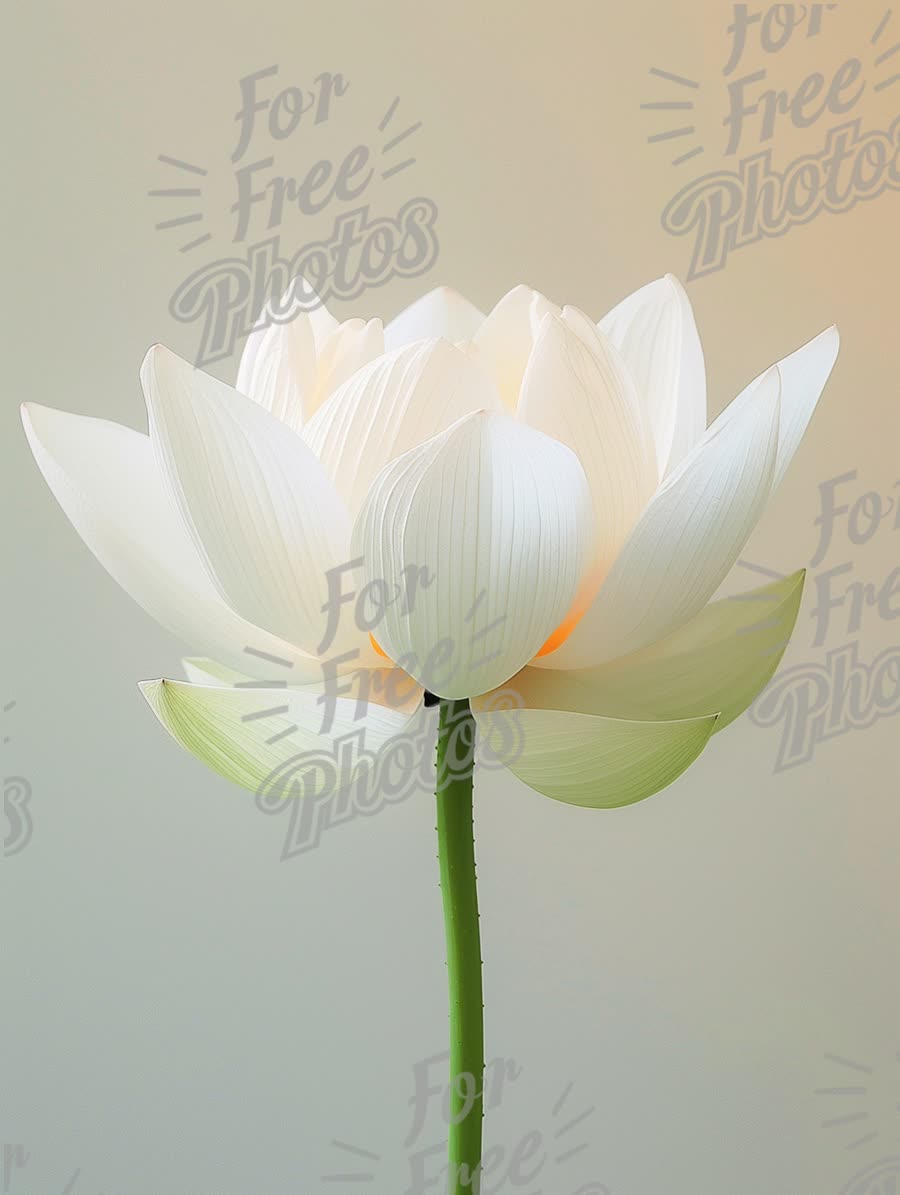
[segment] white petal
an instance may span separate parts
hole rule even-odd
[[[351,700],[362,705],[369,702],[389,709],[412,713],[420,706],[424,691],[411,677],[400,669],[387,667],[362,667],[351,661],[329,672],[327,678],[321,668],[319,675],[297,684],[285,673],[284,677],[288,682],[277,686],[278,690],[286,695],[314,696],[322,698],[323,705],[329,694],[342,700]],[[209,658],[187,657],[181,661],[188,683],[208,687],[251,688],[256,692],[267,686],[253,682],[249,676]],[[273,692],[276,669],[271,667],[268,678]]]
[[[776,364],[781,377],[781,412],[778,449],[772,491],[780,484],[802,439],[835,363],[839,349],[839,335],[836,327],[832,326]],[[730,419],[741,412],[747,402],[751,402],[767,372],[754,379],[735,399],[721,415]]]
[[[267,306],[274,319],[283,322],[301,312],[306,316],[312,331],[316,353],[320,352],[323,344],[340,327],[338,319],[329,312],[325,304],[311,284],[301,274],[297,274],[291,281],[280,300],[270,302]]]
[[[304,422],[303,395],[313,387],[316,374],[316,355],[313,335],[308,315],[298,311],[288,322],[260,324],[250,334],[240,361],[236,383],[236,389],[256,402],[293,430],[298,433]],[[272,319],[265,313],[262,320]]]
[[[475,339],[480,361],[493,377],[499,393],[508,410],[515,411],[526,366],[542,319],[548,313],[559,314],[559,309],[538,292],[520,284],[510,291],[497,303],[476,334]]]
[[[628,721],[584,714],[538,709],[491,710],[489,700],[472,702],[483,750],[498,759],[531,788],[558,801],[590,808],[615,808],[635,803],[663,789],[677,779],[704,749],[716,724],[716,716],[676,721]]]
[[[324,302],[309,283],[299,275],[294,278],[288,290],[288,295],[295,305],[300,306],[307,314],[313,334],[317,354],[321,352],[323,346],[328,339],[340,326],[339,320],[329,312]]]
[[[368,578],[383,579],[391,592],[409,576],[427,569],[428,584],[418,588],[413,603],[393,603],[375,633],[385,653],[436,695],[457,698],[483,692],[503,682],[531,658],[565,614],[575,594],[589,548],[592,528],[589,489],[579,462],[568,448],[506,415],[479,413],[465,418],[445,432],[387,465],[372,485],[354,527],[354,549],[364,557]]]
[[[301,275],[296,275],[280,301],[267,303],[247,340],[240,362],[235,387],[297,431],[331,392],[361,366],[383,352],[384,344],[380,320],[349,320],[342,324],[329,312],[314,290]]]
[[[309,420],[334,391],[362,367],[382,354],[384,347],[382,324],[378,319],[369,320],[351,319],[341,324],[318,345],[314,384],[305,392],[303,402],[305,419]]]
[[[794,627],[802,598],[804,570],[754,590],[711,603],[685,625],[663,639],[635,653],[597,667],[566,670],[526,667],[502,689],[506,703],[513,697],[524,708],[552,709],[637,720],[681,719],[720,713],[716,728],[719,732],[745,710],[775,674]]]
[[[640,289],[622,301],[600,321],[599,326],[621,353],[647,406],[656,444],[660,477],[670,472],[700,439],[706,426],[706,388],[704,359],[689,300],[680,283],[670,274]]]
[[[326,571],[348,562],[348,516],[323,468],[303,440],[255,403],[160,347],[147,354],[141,375],[149,412],[151,440],[198,550],[228,603],[247,620],[313,653],[325,632]]]
[[[208,575],[163,480],[148,437],[114,423],[27,404],[22,411],[25,430],[36,461],[56,499],[82,539],[118,584],[161,625],[193,647],[253,676],[280,673],[294,682],[318,679],[322,674],[322,663],[239,617],[225,604]],[[276,666],[270,658],[284,661]]]
[[[655,491],[658,479],[652,441],[636,390],[616,351],[583,315],[567,308],[563,318],[546,315],[524,376],[517,416],[541,431],[568,445],[579,457],[592,492],[595,535],[594,557],[584,585],[591,588],[584,599],[588,601],[615,559],[627,535]]]
[[[279,301],[266,303],[247,339],[240,361],[235,388],[261,404],[297,431],[303,424],[302,395],[314,384],[316,357],[323,343],[339,326],[309,283],[299,273],[291,282]]]
[[[780,380],[776,369],[771,369],[753,397],[733,418],[723,413],[692,452],[661,486],[631,533],[593,603],[560,648],[536,662],[540,667],[585,668],[632,652],[667,635],[700,611],[721,583],[755,527],[770,493],[778,441]]]
[[[472,339],[485,318],[484,314],[461,294],[448,287],[439,287],[429,292],[404,309],[384,328],[385,350],[390,351],[418,340],[438,337],[454,342]]]
[[[222,664],[215,660],[203,657],[184,657],[182,661],[182,667],[188,682],[197,685],[209,686],[218,685],[228,687],[233,687],[244,683],[251,679],[248,675]]]
[[[837,328],[833,326],[778,363],[782,381],[781,425],[773,489],[779,485],[801,441],[837,358],[840,342]]]
[[[178,742],[208,766],[243,787],[271,798],[311,795],[319,797],[346,790],[354,780],[367,753],[378,755],[403,733],[416,716],[419,700],[412,709],[394,710],[376,702],[338,696],[334,690],[326,700],[321,692],[277,689],[248,689],[196,685],[164,680],[141,683],[141,690],[164,727]],[[349,736],[356,737],[353,750],[346,749]]]
[[[478,410],[501,411],[502,406],[490,379],[464,352],[443,340],[421,340],[373,361],[338,389],[311,420],[304,437],[330,475],[349,510],[356,511],[376,475],[389,461],[451,426],[465,415]]]

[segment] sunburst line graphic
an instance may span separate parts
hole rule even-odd
[[[191,241],[180,247],[180,252],[185,253],[202,244],[210,240],[213,235],[210,233],[205,233],[199,237],[192,241]]]
[[[386,180],[395,174],[410,167],[416,163],[417,158],[410,158],[382,172],[381,176],[383,180]]]
[[[241,721],[245,723],[265,719],[265,718],[279,716],[290,711],[288,705],[282,705],[245,714],[241,716]]]
[[[871,44],[876,44],[884,32],[892,17],[893,13],[889,8],[885,13],[876,29],[873,33],[871,39]]]
[[[654,67],[650,69],[649,73],[653,75],[678,84],[694,89],[699,89],[700,85],[699,82],[677,74]]]
[[[208,171],[204,168],[170,156],[160,154],[157,159],[162,163],[173,166],[180,169],[203,176],[207,175]]]
[[[854,1084],[817,1088],[814,1094],[824,1097],[829,1101],[829,1115],[820,1122],[820,1128],[829,1130],[849,1128],[854,1132],[854,1126],[860,1126],[871,1118],[869,1110],[859,1106],[859,1100],[871,1093],[868,1085]],[[833,1066],[865,1076],[875,1076],[877,1070],[868,1063],[827,1052],[823,1059]],[[877,1128],[847,1140],[844,1147],[848,1151],[856,1151],[878,1139],[880,1132]],[[855,1105],[844,1111],[840,1111],[840,1102],[849,1097]],[[830,1113],[836,1099],[837,1107],[835,1114]]]
[[[891,21],[894,12],[888,8],[871,38],[871,44],[875,47]],[[900,49],[900,41],[874,57],[874,67],[881,69]],[[873,92],[880,92],[900,82],[900,72],[895,72],[894,74],[873,84]]]
[[[230,687],[235,689],[250,690],[269,690],[273,689],[286,690],[290,688],[289,682],[283,678],[267,679],[260,680],[250,679],[233,682]],[[250,723],[269,718],[280,717],[290,712],[290,706],[286,704],[241,714],[240,719],[242,723]],[[261,650],[245,646],[245,653],[288,669],[293,667],[292,662]],[[296,733],[300,728],[296,723],[276,730],[265,744],[271,746]],[[463,618],[466,623],[471,622],[486,596],[486,590],[482,589]],[[502,616],[472,634],[472,643],[476,642],[488,635],[506,616]],[[495,658],[491,656],[484,659]]]
[[[293,663],[288,659],[248,646],[243,649],[245,653],[289,669],[293,667]]]
[[[583,1121],[593,1115],[596,1110],[593,1106],[586,1109],[557,1131],[556,1136],[561,1137],[576,1127]]]
[[[173,218],[155,225],[156,230],[162,230],[187,224],[199,221],[203,219],[203,214],[198,212],[179,217]]]
[[[695,126],[686,126],[672,130],[668,130],[647,137],[648,143],[654,143],[693,134],[696,131]]]
[[[381,152],[383,156],[388,154],[409,137],[412,136],[422,128],[423,122],[418,121],[390,139],[384,145]],[[383,170],[381,176],[384,181],[415,164],[417,160],[414,156],[406,159]],[[396,96],[392,101],[378,125],[378,131],[383,134],[395,115],[400,102],[400,97]]]
[[[725,600],[730,602],[775,603],[782,601],[780,594],[751,592],[728,595]],[[782,622],[776,615],[770,618],[762,618],[750,624],[737,628],[734,634],[738,636],[749,635],[769,629],[776,629]],[[778,571],[739,558],[736,565],[773,580],[785,580],[786,576]],[[784,638],[768,645],[757,653],[761,658],[782,653],[790,643],[790,634]]]
[[[596,1108],[592,1106],[577,1114],[562,1125],[554,1129],[553,1135],[556,1142],[595,1114]],[[589,1141],[584,1141],[555,1155],[554,1160],[557,1165],[561,1165],[582,1153],[588,1148]],[[554,1122],[563,1111],[575,1084],[571,1080],[563,1090],[551,1110],[551,1117]]]
[[[146,192],[149,197],[165,201],[180,199],[202,198],[202,187],[180,187],[157,187]],[[417,121],[388,139],[381,148],[381,157],[385,158],[420,130],[424,122]],[[157,160],[164,165],[197,176],[206,177],[209,171],[200,165],[166,154],[159,154]],[[164,231],[203,221],[204,213],[198,210],[179,216],[159,221],[155,226],[157,231]],[[381,172],[381,179],[387,180],[417,164],[416,156],[409,156],[400,161],[385,165]],[[377,125],[378,133],[384,133],[396,115],[400,102],[400,96],[395,96]],[[187,253],[212,239],[212,232],[204,231],[198,236],[179,246],[180,253]]]
[[[387,110],[378,127],[382,133],[392,118],[400,101],[400,97],[396,96]]]
[[[393,149],[401,142],[409,136],[413,134],[422,127],[422,121],[419,121],[402,132],[387,142],[383,148],[382,152],[386,153]]]
[[[657,112],[678,112],[694,110],[694,101],[682,98],[665,100],[652,100],[640,104],[642,110]],[[651,133],[646,139],[649,144],[661,143],[696,135],[696,129],[694,124]],[[651,66],[649,74],[681,88],[697,90],[701,87],[698,81],[676,73]],[[704,152],[704,146],[699,144],[673,158],[670,164],[677,166],[691,160]]]
[[[282,678],[271,679],[267,678],[260,680],[248,680],[236,682],[233,687],[240,689],[287,689],[290,683]],[[285,658],[251,646],[244,646],[244,653],[287,670],[293,669],[293,662]],[[266,740],[266,745],[272,745],[293,734],[299,729],[296,723],[280,730]],[[285,706],[278,710],[259,711],[255,714],[242,716],[242,721],[252,720],[287,711],[289,707]]]
[[[373,1172],[358,1172],[321,1175],[321,1182],[373,1182],[376,1176]],[[333,1138],[331,1143],[334,1148],[364,1159],[380,1163],[382,1159],[381,1155],[365,1149]]]
[[[694,108],[694,101],[657,101],[643,103],[639,106],[643,110],[689,110]]]
[[[564,1089],[551,1111],[551,1115],[555,1118],[562,1108],[572,1090],[574,1083],[570,1081]]]
[[[874,1068],[866,1064],[862,1063],[840,1056],[827,1052],[824,1056],[826,1060],[861,1073],[874,1074]]]
[[[266,740],[266,745],[273,745],[283,739],[288,737],[296,732],[298,728],[296,724],[294,724],[275,734]]]
[[[688,152],[673,159],[671,164],[676,166],[681,164],[704,152],[704,146],[698,146]]]
[[[744,559],[737,560],[737,566],[767,577],[774,580],[782,580],[786,579],[786,575],[780,572]],[[765,600],[772,600],[768,598]]]
[[[200,196],[203,191],[199,188],[168,188],[148,191],[148,196],[153,197],[185,197]]]
[[[900,49],[900,41],[875,58],[874,65],[878,66],[891,57]]]
[[[557,1165],[561,1165],[570,1160],[574,1157],[584,1152],[588,1147],[588,1143],[585,1142],[561,1154],[556,1155],[554,1160]]]
[[[202,187],[173,187],[171,188],[157,188],[147,192],[149,197],[167,200],[172,199],[193,198],[202,197]],[[160,154],[157,160],[163,164],[196,175],[204,177],[209,173],[205,168],[170,155]],[[154,226],[158,232],[204,220],[203,212],[190,212],[183,216],[161,221]],[[186,253],[210,240],[213,235],[209,232],[206,232],[178,247],[181,253]]]
[[[827,1120],[822,1122],[821,1127],[826,1128],[836,1127],[866,1119],[868,1118],[868,1113],[864,1111],[858,1112],[850,1113]]]
[[[376,1181],[377,1175],[370,1171],[357,1170],[352,1172],[323,1174],[320,1179],[324,1183],[367,1183]],[[381,1154],[333,1138],[331,1144],[334,1148],[364,1160],[380,1163],[385,1160]],[[592,1106],[569,1118],[565,1124],[554,1128],[552,1136],[557,1141],[596,1114],[596,1107]],[[554,1165],[561,1165],[586,1151],[591,1143],[589,1139],[566,1149],[560,1142],[562,1152],[551,1155]],[[563,1111],[575,1084],[569,1081],[551,1108],[551,1120],[555,1121]],[[607,1187],[594,1185],[582,1189],[585,1193],[597,1191],[597,1195],[609,1195]]]

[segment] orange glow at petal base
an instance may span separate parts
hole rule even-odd
[[[377,641],[371,633],[369,633],[370,643],[377,654],[386,660],[390,660],[388,656],[379,645]]]
[[[569,636],[584,614],[587,604],[583,602],[578,609],[574,609],[549,637],[534,658],[540,658],[549,654],[557,649]],[[369,633],[370,643],[375,652],[381,657],[390,662],[390,658],[380,645],[373,635]]]
[[[582,617],[583,611],[568,616],[555,630],[536,654],[535,658],[540,658],[556,650],[569,636]]]
[[[601,577],[596,577],[586,595],[581,597],[572,607],[564,620],[549,637],[534,658],[538,659],[553,652],[567,640],[577,624],[581,621],[599,587]]]

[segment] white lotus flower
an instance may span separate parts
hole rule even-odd
[[[324,309],[255,331],[247,343],[235,390],[156,346],[141,369],[150,434],[29,404],[23,418],[35,458],[69,519],[106,569],[150,614],[207,659],[192,665],[192,683],[161,681],[142,686],[158,717],[179,742],[229,778],[254,790],[301,748],[327,752],[336,737],[364,726],[368,751],[384,750],[415,715],[425,690],[445,698],[469,698],[482,734],[492,740],[515,715],[521,734],[508,766],[530,786],[556,799],[596,807],[628,804],[665,787],[697,757],[711,736],[743,711],[775,671],[796,619],[804,577],[801,572],[737,600],[710,602],[763,513],[800,441],[839,350],[834,327],[757,377],[708,428],[703,357],[687,296],[668,276],[634,293],[599,322],[518,286],[486,316],[450,290],[436,290],[399,315],[383,332],[377,322],[338,324]],[[348,606],[325,657],[367,697],[364,717],[352,694],[336,698],[328,734],[322,731],[322,641],[327,635],[328,577],[360,557],[356,588],[383,581],[389,594],[413,574],[421,579],[411,603],[392,602],[370,634]],[[517,692],[524,708],[509,712],[499,694]]]

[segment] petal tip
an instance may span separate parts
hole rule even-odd
[[[684,285],[676,275],[668,271],[663,277],[664,281],[667,283],[680,294],[686,293]]]

